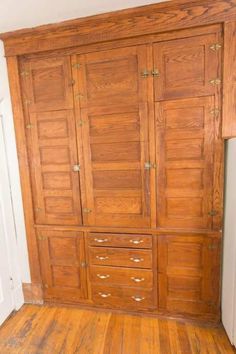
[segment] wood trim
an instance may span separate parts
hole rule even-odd
[[[24,115],[21,96],[20,82],[19,79],[20,77],[17,57],[11,57],[7,59],[8,71],[10,86],[11,98],[13,110],[14,122],[17,146],[19,164],[21,181],[21,187],[23,200],[24,212],[28,246],[31,275],[31,281],[37,283],[41,282],[38,252],[37,241],[34,225],[34,220],[32,198],[31,186],[27,152]]]
[[[33,283],[24,283],[22,284],[23,288],[23,292],[24,298],[25,303],[38,304],[43,304],[43,295],[42,288],[41,284]]]
[[[236,19],[236,0],[175,0],[131,9],[114,12],[72,20],[50,25],[36,27],[33,29],[27,29],[1,34],[0,37],[5,42],[5,51],[7,56],[19,55],[56,49],[73,47],[82,45],[138,36],[163,32],[217,23]]]
[[[232,22],[226,22],[224,25],[224,74],[223,97],[223,121],[222,134],[223,138],[231,138],[236,137],[236,99],[235,101],[236,93],[236,38],[236,22],[234,21]]]

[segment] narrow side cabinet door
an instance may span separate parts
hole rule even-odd
[[[73,95],[71,85],[71,74],[70,57],[55,59],[40,59],[30,60],[22,63],[21,68],[22,81],[24,97],[23,96],[26,119],[26,130],[28,138],[29,160],[31,170],[35,218],[36,224],[82,224],[80,198],[80,191],[79,172],[74,172],[74,166],[79,165],[77,153],[77,147],[75,125],[75,119],[73,109]]]
[[[90,225],[107,226],[148,227],[150,223],[149,196],[149,177],[150,171],[145,169],[145,162],[149,163],[147,101],[147,78],[141,76],[142,71],[146,68],[147,54],[145,46],[141,46],[103,51],[74,57],[75,98],[77,106],[77,119],[80,119],[83,139],[85,181],[87,194],[87,203],[84,209],[84,216],[86,223]]]
[[[204,235],[196,235],[174,236],[160,236],[158,246],[158,265],[159,297],[159,308],[174,313],[194,315],[200,316],[206,314],[217,315],[219,310],[219,277],[220,271],[219,267],[220,261],[220,240],[215,238]]]
[[[84,237],[82,232],[59,231],[39,230],[38,233],[40,260],[44,292],[44,299],[52,300],[55,299],[63,301],[75,302],[87,297],[87,293],[85,260],[84,243]]]

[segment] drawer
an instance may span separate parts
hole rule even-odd
[[[92,286],[92,299],[95,304],[102,305],[110,307],[116,307],[126,309],[130,308],[134,310],[153,308],[154,306],[154,301],[153,292],[150,290],[137,289],[133,289],[122,287],[100,286]]]
[[[152,268],[152,250],[140,250],[116,248],[108,248],[90,247],[89,250],[90,260],[90,264],[95,265],[104,265],[121,267],[142,268]]]
[[[150,270],[141,269],[123,268],[117,268],[105,266],[90,266],[90,279],[93,284],[116,285],[121,285],[138,288],[152,289],[153,285],[153,272]]]
[[[105,246],[118,247],[139,248],[152,248],[152,236],[150,235],[139,235],[117,234],[95,233],[90,233],[88,237],[88,242],[90,246]]]

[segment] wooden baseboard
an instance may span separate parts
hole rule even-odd
[[[43,295],[42,288],[41,284],[33,283],[23,283],[23,289],[24,299],[25,303],[36,304],[43,304]]]

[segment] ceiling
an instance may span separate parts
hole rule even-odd
[[[65,20],[78,18],[116,10],[139,6],[161,2],[165,0],[86,0],[19,0],[0,0],[0,32],[5,32],[23,28],[28,28],[41,25],[58,22]]]

